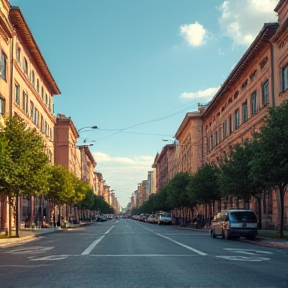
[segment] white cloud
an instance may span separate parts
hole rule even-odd
[[[155,156],[137,156],[132,158],[124,157],[113,157],[104,153],[98,152],[93,153],[94,158],[97,162],[96,171],[102,173],[103,178],[107,181],[107,185],[109,185],[115,192],[116,197],[121,206],[125,208],[129,201],[132,194],[137,188],[137,184],[147,179],[148,171],[152,170],[152,166]]]
[[[204,100],[208,101],[211,100],[219,89],[219,87],[215,87],[217,88],[209,88],[205,90],[201,91],[193,92],[185,92],[180,95],[180,99],[186,99],[193,100],[198,99],[203,101]]]
[[[186,24],[181,26],[180,29],[180,34],[188,44],[188,45],[196,47],[199,46],[203,45],[205,42],[205,37],[207,33],[207,32],[202,25],[197,22],[193,23],[195,24]]]
[[[219,9],[222,14],[219,20],[220,27],[225,35],[233,40],[234,44],[247,46],[253,41],[265,23],[270,22],[277,22],[277,16],[274,10],[279,0],[228,0],[223,2]]]

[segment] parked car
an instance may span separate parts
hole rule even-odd
[[[168,212],[158,212],[156,215],[156,223],[158,223],[158,225],[165,224],[172,224],[172,214]]]
[[[211,237],[214,238],[220,236],[225,239],[234,238],[246,237],[248,239],[253,239],[256,237],[258,224],[257,223],[257,218],[255,212],[252,210],[228,209],[230,210],[224,210],[217,214],[211,222],[210,233]]]
[[[148,223],[155,224],[156,222],[156,218],[154,214],[152,214],[148,216],[147,221]]]

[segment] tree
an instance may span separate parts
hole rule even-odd
[[[221,195],[218,183],[218,179],[219,169],[216,165],[212,164],[205,164],[200,168],[198,169],[196,173],[191,176],[187,189],[190,203],[194,204],[207,204],[211,205],[212,200],[212,212],[213,214],[215,204],[214,206],[215,201],[221,199]]]
[[[49,175],[47,167],[48,163],[48,157],[44,152],[44,146],[41,136],[37,135],[35,130],[28,128],[26,123],[20,117],[15,116],[6,119],[4,128],[1,133],[2,144],[6,142],[7,145],[2,146],[2,151],[0,175],[0,193],[4,194],[9,197],[10,206],[14,203],[13,198],[15,198],[16,222],[16,236],[19,237],[18,208],[18,196],[40,195],[48,190],[48,179]],[[11,237],[11,215],[10,213],[9,222],[9,234]]]
[[[49,188],[49,190],[47,194],[48,199],[50,199],[54,205],[62,205],[66,203],[71,203],[72,200],[75,195],[75,182],[73,178],[74,175],[66,168],[60,165],[56,165],[54,166],[50,166]]]
[[[263,184],[265,184],[250,178],[250,164],[253,158],[255,152],[257,148],[254,142],[247,141],[243,144],[238,144],[233,147],[230,155],[223,159],[223,163],[220,167],[219,184],[221,192],[223,198],[227,198],[229,196],[233,196],[238,198],[236,199],[243,199],[245,203],[248,203],[251,196],[256,196],[260,192],[262,192]]]
[[[183,206],[184,207],[188,207],[190,206],[188,193],[187,192],[187,187],[189,183],[191,176],[188,172],[180,172],[175,175],[171,181],[167,183],[166,187],[168,194],[167,198],[167,202],[170,206],[174,208]]]
[[[284,196],[288,183],[288,151],[287,147],[288,139],[288,102],[284,101],[280,106],[269,108],[269,115],[265,118],[265,122],[261,127],[259,133],[255,135],[255,140],[259,146],[251,162],[251,168],[250,177],[259,181],[263,181],[264,180],[267,185],[272,188],[276,188],[277,201],[280,212],[278,221],[279,223],[278,228],[279,236],[283,238],[284,214]]]

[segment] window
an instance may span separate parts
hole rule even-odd
[[[1,51],[1,48],[0,50],[0,77],[1,77],[6,80],[6,76],[7,62],[7,58],[5,54]]]
[[[210,146],[212,150],[214,146],[213,145],[213,135],[211,135],[210,138]]]
[[[240,125],[239,120],[239,109],[236,109],[234,115],[234,129],[236,130],[239,126]]]
[[[227,121],[223,122],[223,141],[226,137],[227,133],[227,126],[226,122]]]
[[[34,71],[32,71],[31,80],[32,85],[35,86],[35,75]]]
[[[247,99],[242,105],[242,123],[245,123],[248,119],[248,114]]]
[[[39,112],[36,108],[35,110],[34,119],[33,121],[36,126],[39,127]]]
[[[252,92],[251,99],[251,115],[252,117],[255,113],[256,115],[257,109],[257,95],[256,90],[253,94]]]
[[[49,100],[48,107],[49,111],[51,111],[51,102],[52,102],[50,97],[49,96]]]
[[[23,91],[22,98],[22,108],[25,113],[28,114],[28,96],[25,91]]]
[[[219,141],[220,143],[223,139],[222,131],[222,127],[220,125],[219,130]]]
[[[28,63],[26,58],[24,58],[23,67],[24,72],[26,75],[27,77],[28,75]]]
[[[282,91],[284,91],[288,89],[288,63],[282,70]]]
[[[16,59],[19,64],[21,61],[21,50],[18,46],[16,53]]]
[[[229,130],[229,134],[231,134],[233,132],[232,127],[232,116],[230,115],[228,116]]]
[[[14,99],[15,103],[19,105],[20,105],[20,94],[19,96],[20,90],[20,86],[17,84],[15,84],[15,89],[14,94],[15,92]]]
[[[215,146],[217,146],[219,142],[218,141],[218,133],[216,130],[215,135]]]
[[[41,116],[40,129],[41,132],[44,133],[44,119],[42,115]]]
[[[34,121],[35,113],[35,109],[34,104],[31,100],[30,105],[30,118],[31,116],[33,123]]]
[[[0,95],[0,115],[4,115],[5,111],[5,101]]]
[[[43,101],[44,94],[44,90],[42,86],[41,91],[41,97]]]
[[[44,134],[47,135],[48,125],[46,121],[45,120],[44,127]]]
[[[268,91],[269,85],[267,84],[269,84],[268,80],[263,84],[262,89],[262,102],[264,107],[268,105],[269,103],[269,89]]]
[[[39,79],[37,79],[36,89],[39,94],[40,88]]]

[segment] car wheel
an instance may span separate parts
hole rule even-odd
[[[227,228],[226,230],[225,228],[224,233],[224,238],[227,240],[231,239],[230,238]]]
[[[214,230],[212,230],[211,233],[210,233],[212,238],[216,238],[216,233],[215,235]]]

